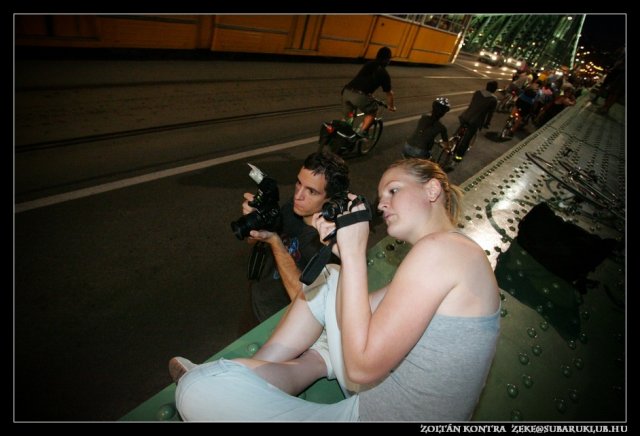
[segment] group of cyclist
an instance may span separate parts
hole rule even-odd
[[[375,60],[366,63],[354,78],[342,90],[343,109],[345,116],[357,109],[361,110],[365,115],[362,125],[355,132],[366,141],[368,134],[368,130],[377,114],[378,106],[374,101],[373,94],[380,86],[386,94],[389,110],[395,111],[394,96],[391,84],[391,79],[385,67],[389,64],[392,54],[388,47],[381,47],[378,52]],[[446,127],[439,121],[450,109],[450,103],[446,97],[438,97],[433,101],[431,113],[422,115],[414,132],[407,140],[403,147],[403,157],[414,157],[432,159],[432,149],[437,136],[442,136],[443,145],[449,147],[449,137]],[[471,140],[479,129],[488,127],[497,104],[497,100],[494,94],[497,89],[497,82],[489,81],[485,90],[479,90],[474,93],[470,105],[464,113],[460,115],[460,128],[456,131],[460,133],[463,126],[464,132],[454,150],[453,162],[460,162],[468,149]]]
[[[455,164],[461,162],[477,132],[483,128],[489,128],[492,117],[499,104],[499,99],[495,94],[498,88],[498,83],[492,80],[487,83],[485,89],[477,90],[473,95],[468,107],[459,117],[460,124],[454,135],[455,144],[451,144],[447,129],[440,120],[450,109],[449,100],[444,97],[438,97],[432,103],[432,111],[421,116],[413,133],[407,138],[402,150],[403,157],[413,157],[433,159],[433,147],[439,135],[442,139],[442,146],[453,154],[450,165],[444,169],[451,170]],[[512,109],[512,115],[515,119],[508,133],[510,137],[531,119],[539,127],[564,108],[575,104],[575,88],[562,74],[539,72],[531,72],[527,67],[515,73],[510,84],[506,87],[503,99],[512,98],[516,101]],[[389,110],[396,111],[390,77],[385,67],[389,65],[392,55],[391,50],[387,47],[381,47],[378,52],[375,60],[366,63],[354,78],[341,90],[344,114],[360,109],[365,115],[362,125],[355,132],[366,142],[368,134],[368,130],[377,114],[378,107],[373,98],[373,94],[380,86],[386,94]]]
[[[567,106],[575,105],[576,88],[571,82],[570,78],[566,77],[568,71],[564,71],[560,74],[556,73],[549,74],[543,71],[534,72],[524,69],[516,72],[511,83],[507,86],[500,106],[509,107],[503,102],[514,99],[515,103],[511,109],[511,116],[516,120],[507,133],[510,137],[531,119],[535,126],[541,126]]]
[[[497,99],[494,94],[498,85],[496,81],[489,81],[484,89],[475,92],[468,107],[459,117],[460,124],[453,138],[457,143],[453,144],[450,143],[446,127],[439,121],[450,109],[448,98],[438,97],[432,104],[432,112],[421,117],[415,130],[405,143],[403,149],[403,156],[407,158],[415,157],[432,159],[432,149],[437,136],[441,135],[443,147],[453,154],[452,159],[447,159],[447,166],[443,169],[451,170],[455,164],[461,162],[470,145],[472,139],[480,129],[489,127],[492,117],[497,105]]]

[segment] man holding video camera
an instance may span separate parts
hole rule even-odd
[[[280,209],[282,228],[278,231],[261,230],[257,229],[249,231],[249,241],[255,243],[249,266],[249,272],[252,310],[258,321],[262,322],[290,303],[302,288],[302,284],[299,279],[302,271],[310,260],[323,246],[317,231],[312,225],[313,215],[321,211],[324,203],[348,191],[349,185],[349,169],[342,158],[330,152],[315,152],[306,158],[298,174],[293,197],[290,201],[285,202]],[[242,207],[243,215],[247,215],[257,210],[248,204],[255,199],[253,193],[245,193]],[[332,258],[331,263],[339,263],[338,258]]]

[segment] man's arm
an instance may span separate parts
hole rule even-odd
[[[265,231],[254,231],[250,233],[251,237],[265,242],[269,244],[271,248],[275,262],[277,268],[284,286],[290,299],[293,300],[302,288],[302,284],[299,279],[301,272],[298,268],[293,258],[289,253],[282,240],[277,233]]]
[[[444,142],[448,144],[449,138],[448,132],[446,127],[443,125],[441,132],[441,136]]]
[[[388,109],[391,111],[396,111],[396,108],[394,102],[394,95],[393,90],[390,90],[390,91],[386,93],[387,97],[387,101]]]
[[[485,119],[485,121],[482,127],[486,128],[487,129],[489,128],[492,117],[497,106],[497,99],[494,99],[494,100],[487,111]]]
[[[293,301],[298,293],[302,290],[302,284],[299,279],[301,274],[293,258],[288,251],[281,239],[278,236],[271,245],[271,247],[277,267],[286,290],[291,300]]]

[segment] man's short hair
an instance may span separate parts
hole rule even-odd
[[[497,81],[489,81],[486,85],[486,90],[492,93],[496,91],[498,87],[498,85]]]
[[[385,46],[386,47],[381,47],[378,51],[376,57],[377,60],[383,63],[387,63],[391,60],[392,54],[391,50],[390,48]]]
[[[344,160],[336,154],[326,151],[311,153],[304,161],[303,168],[310,170],[314,174],[324,174],[326,181],[326,185],[325,190],[327,198],[331,198],[337,194],[348,191],[350,182],[349,175],[349,169]]]

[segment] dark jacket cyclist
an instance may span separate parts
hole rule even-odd
[[[466,125],[467,129],[465,134],[455,151],[454,161],[461,161],[468,148],[471,140],[480,128],[489,128],[490,122],[497,105],[497,99],[494,94],[497,89],[498,85],[496,81],[489,81],[486,86],[485,90],[479,90],[475,92],[467,109],[459,116],[460,126]]]
[[[443,97],[438,97],[432,104],[432,113],[422,115],[414,132],[407,140],[403,148],[403,156],[406,158],[414,157],[418,158],[431,159],[432,155],[431,151],[437,136],[441,135],[443,142],[448,143],[448,133],[446,127],[439,121],[450,109],[450,105],[448,99]]]

